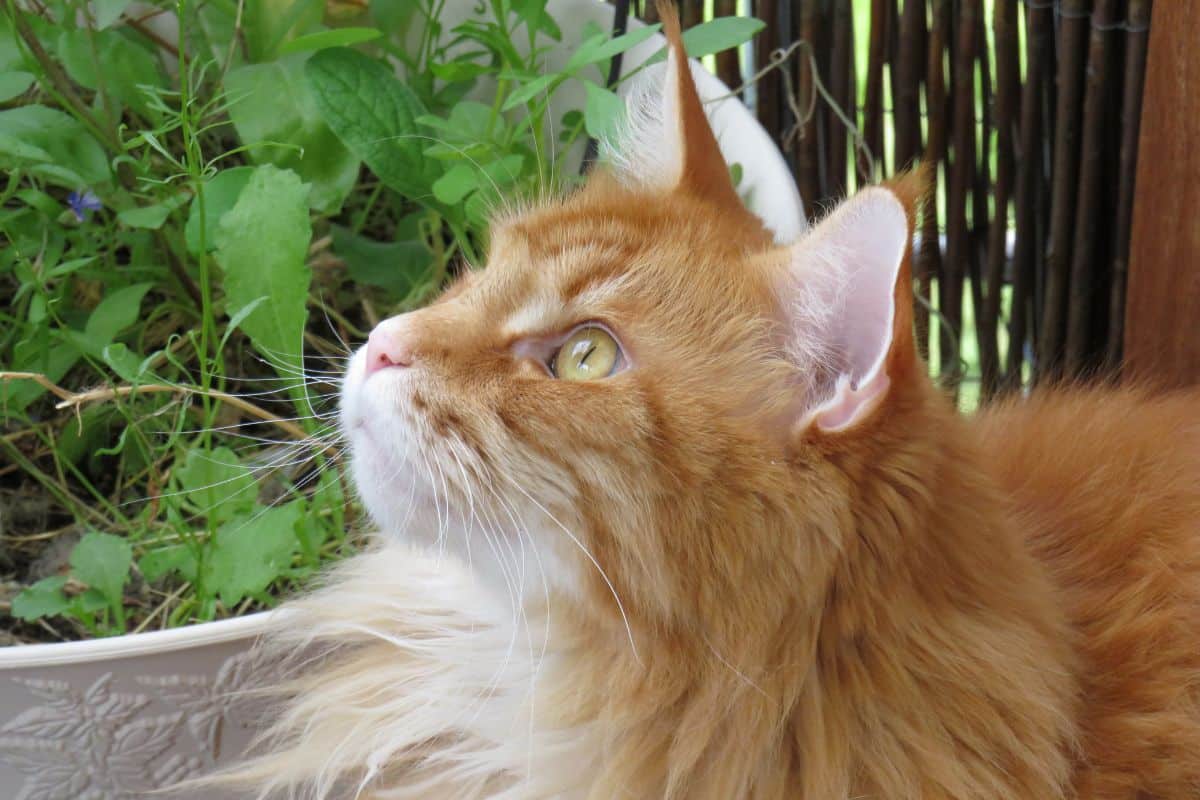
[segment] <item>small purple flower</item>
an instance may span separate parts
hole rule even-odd
[[[67,202],[77,221],[82,222],[87,218],[88,212],[101,209],[103,206],[98,197],[90,190],[86,190],[81,193],[73,191],[68,194]]]

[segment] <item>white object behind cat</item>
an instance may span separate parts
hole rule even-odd
[[[729,87],[705,69],[693,69],[694,81],[727,164],[740,164],[743,177],[738,189],[751,208],[774,234],[777,242],[790,243],[808,228],[799,193],[791,172],[777,146],[744,104],[730,94]],[[562,70],[580,41],[589,23],[610,31],[615,11],[610,4],[596,0],[549,0],[547,11],[561,28],[562,40],[558,44],[539,36],[539,44],[550,45],[545,57],[548,70]],[[567,81],[551,100],[551,118],[556,123],[567,110],[584,108],[585,91],[580,81]],[[656,34],[624,54],[621,74],[628,74],[665,47],[666,41],[662,35]],[[452,37],[451,29],[472,16],[478,17],[475,0],[449,0],[440,18],[446,38]],[[490,102],[493,87],[480,85],[473,93]],[[636,80],[618,87],[618,94],[625,98],[640,81]],[[583,158],[581,144],[566,156],[574,165]],[[646,26],[641,21],[631,17],[628,24],[630,31]],[[594,66],[587,77],[602,81],[602,77]],[[528,50],[518,40],[515,44],[519,50]]]

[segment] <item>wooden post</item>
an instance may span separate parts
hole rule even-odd
[[[1200,147],[1200,51],[1200,0],[1159,0],[1153,7],[1140,136],[1127,293],[1125,342],[1126,374],[1166,387],[1200,384]]]

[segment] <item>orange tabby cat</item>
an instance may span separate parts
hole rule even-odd
[[[926,800],[945,798],[1195,798],[1200,796],[1200,396],[1151,397],[1135,391],[1045,394],[964,420],[929,379],[911,337],[910,241],[924,183],[919,175],[857,193],[798,242],[780,245],[740,203],[698,101],[670,6],[661,10],[672,47],[659,107],[638,106],[637,129],[579,193],[496,222],[486,270],[466,276],[434,306],[381,323],[347,372],[342,411],[361,494],[382,532],[374,549],[339,569],[327,587],[296,603],[278,647],[320,650],[323,658],[299,665],[268,752],[241,771],[265,793],[408,798],[770,798]]]

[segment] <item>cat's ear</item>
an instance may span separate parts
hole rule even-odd
[[[715,136],[704,111],[683,43],[679,17],[673,1],[659,0],[658,7],[668,45],[668,57],[664,68],[650,71],[626,98],[627,119],[624,129],[612,140],[605,142],[605,158],[620,181],[664,190],[677,189],[691,193],[717,204],[730,204],[743,209]]]
[[[854,430],[872,418],[898,382],[915,376],[919,363],[912,332],[911,248],[916,212],[926,187],[925,173],[918,171],[887,185],[865,189],[840,205],[805,237],[789,247],[779,289],[789,350],[807,379],[806,401],[797,429],[836,433]]]

